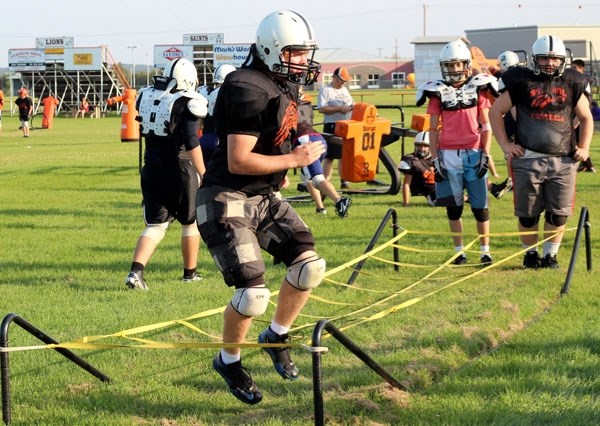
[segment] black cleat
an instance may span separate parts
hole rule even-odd
[[[293,380],[297,379],[299,375],[299,371],[296,367],[291,359],[287,348],[262,347],[265,350],[271,358],[277,372],[285,379],[289,379]],[[272,331],[270,326],[259,335],[258,342],[261,343],[282,343],[284,344],[289,343],[289,334],[279,335]]]
[[[242,365],[240,361],[230,364],[225,364],[218,353],[213,360],[213,369],[218,372],[228,385],[231,393],[239,400],[247,404],[256,404],[261,402],[263,396],[254,382],[250,374]]]
[[[523,268],[526,269],[536,269],[540,267],[540,260],[539,255],[537,251],[528,251],[525,255],[523,261]]]
[[[559,266],[556,255],[554,254],[547,254],[543,259],[542,257],[540,264],[540,268],[544,268],[555,269],[559,268]]]

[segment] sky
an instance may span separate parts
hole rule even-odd
[[[106,45],[116,61],[124,63],[151,64],[154,44],[183,44],[183,34],[198,33],[224,33],[224,43],[253,43],[256,26],[262,18],[274,10],[285,9],[295,10],[309,20],[316,34],[319,46],[323,48],[347,48],[382,57],[413,58],[412,40],[423,35],[434,36],[464,35],[466,30],[533,25],[600,26],[600,2],[596,0],[571,1],[535,0],[512,1],[412,0],[380,0],[372,2],[372,8],[366,9],[370,2],[352,0],[338,1],[295,0],[215,0],[101,0],[97,1],[79,0],[29,0],[23,10],[16,11],[10,19],[4,19],[0,28],[0,67],[8,67],[8,50],[16,48],[35,48],[35,38],[60,37],[74,37],[74,47],[91,47]]]

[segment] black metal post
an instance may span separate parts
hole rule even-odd
[[[577,228],[573,248],[572,253],[569,264],[566,277],[565,282],[561,290],[560,294],[563,295],[567,294],[571,283],[574,271],[577,256],[581,239],[581,236],[584,229],[585,224],[588,220],[588,212],[586,207],[582,207]],[[588,244],[586,244],[586,250],[590,249]],[[591,257],[591,254],[589,254],[585,257]]]
[[[366,253],[372,250],[385,228],[386,224],[392,216],[392,223],[393,237],[396,237],[398,228],[397,221],[397,213],[395,209],[391,208],[386,212],[375,233],[364,252]],[[357,263],[352,273],[347,282],[348,285],[352,285],[356,279],[359,273],[367,259],[364,259]],[[394,247],[393,252],[395,264],[393,269],[396,271],[400,270],[397,264],[399,261],[399,251],[397,247]]]
[[[11,313],[5,316],[0,327],[0,348],[8,348],[8,330],[11,323],[13,322],[38,339],[47,344],[58,344],[58,342],[44,333],[16,314]],[[3,420],[5,424],[10,424],[11,420],[10,376],[9,365],[9,357],[8,352],[0,352],[0,369],[1,379]],[[83,359],[68,349],[62,348],[53,348],[59,353],[100,380],[105,382],[109,382],[110,378]]]
[[[406,391],[408,389],[390,374],[352,341],[342,332],[326,320],[320,320],[316,325],[312,337],[312,343],[313,347],[321,347],[321,335],[324,328],[337,340],[393,387]],[[315,414],[315,425],[320,426],[324,425],[324,414],[322,388],[322,380],[321,353],[316,350],[313,354],[313,397]]]

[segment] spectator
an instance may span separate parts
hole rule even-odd
[[[456,266],[468,262],[463,250],[463,227],[461,218],[465,201],[465,188],[480,238],[480,261],[482,265],[492,264],[489,242],[489,219],[487,189],[487,175],[491,138],[491,130],[488,119],[489,100],[482,89],[490,90],[488,85],[496,81],[495,77],[483,73],[475,77],[471,76],[472,62],[471,53],[463,41],[457,40],[446,44],[440,54],[439,60],[443,81],[430,81],[420,86],[417,95],[417,105],[423,104],[427,96],[429,100],[427,111],[430,115],[430,147],[436,175],[436,205],[445,207],[456,252],[460,254],[452,261]],[[444,125],[438,130],[440,122]]]
[[[334,134],[336,122],[340,120],[350,120],[354,101],[345,85],[346,82],[350,80],[350,75],[346,68],[340,67],[334,70],[331,82],[320,89],[318,97],[318,110],[324,115],[324,122],[323,133]],[[327,180],[331,179],[334,159],[341,159],[342,155],[342,149],[340,145],[332,144],[328,144],[328,150],[325,158],[323,161],[323,169],[324,175]],[[349,188],[349,184],[345,181],[341,180],[341,188],[345,189]],[[338,173],[340,170],[340,166],[338,161]]]
[[[154,84],[140,91],[136,100],[136,108],[139,112],[140,132],[145,139],[144,165],[141,171],[141,185],[143,197],[144,219],[146,227],[138,239],[134,253],[130,271],[125,281],[126,286],[132,289],[149,290],[143,275],[145,267],[159,244],[163,239],[170,224],[175,220],[181,223],[181,249],[183,257],[183,282],[194,282],[203,279],[197,271],[200,237],[196,224],[195,197],[205,170],[198,138],[199,120],[207,114],[207,100],[195,91],[198,82],[197,71],[193,63],[185,59],[177,59],[169,62],[162,76],[154,76]]]
[[[76,113],[75,118],[78,118],[79,114],[81,114],[81,118],[85,118],[85,114],[86,114],[90,113],[91,109],[91,107],[86,97],[83,97],[79,105],[78,110]]]
[[[566,49],[561,39],[551,35],[546,35],[537,39],[532,46],[533,69],[518,67],[507,70],[502,76],[502,82],[506,89],[492,106],[490,116],[492,127],[497,141],[511,165],[513,177],[514,205],[522,247],[530,247],[523,259],[523,268],[559,268],[557,254],[562,240],[567,220],[573,209],[577,162],[587,160],[593,129],[593,122],[586,90],[589,86],[584,75],[571,69],[565,69]],[[516,110],[516,126],[515,143],[511,143],[506,134],[503,117],[514,106]],[[543,243],[543,256],[540,260],[537,248],[539,218],[545,210],[544,236],[551,238]],[[581,137],[579,143],[574,145],[573,125],[574,115],[580,121]]]
[[[18,93],[18,97],[15,101],[19,111],[20,124],[21,124],[20,128],[22,129],[24,138],[29,138],[30,134],[29,121],[31,115],[33,111],[33,103],[32,99],[28,95],[28,90],[22,86]]]
[[[312,84],[318,75],[319,65],[312,60],[317,46],[312,28],[305,18],[292,11],[283,10],[269,14],[258,25],[255,41],[243,66],[227,78],[220,90],[214,109],[215,124],[220,143],[207,167],[204,181],[197,197],[198,228],[227,285],[236,289],[224,312],[223,347],[213,360],[213,367],[222,377],[235,397],[247,404],[259,403],[263,396],[249,373],[242,364],[240,344],[244,343],[253,318],[266,312],[270,298],[270,290],[266,287],[265,266],[261,248],[286,265],[287,272],[281,284],[274,316],[269,325],[259,336],[259,343],[289,343],[288,331],[308,299],[312,289],[319,285],[325,273],[325,262],[314,250],[314,239],[309,229],[289,204],[277,195],[289,168],[309,166],[325,152],[322,143],[309,142],[292,148],[292,138],[298,118],[297,107],[298,85]],[[285,379],[298,379],[299,371],[291,358],[287,347],[262,347],[271,358],[277,372]]]
[[[402,187],[402,197],[404,207],[409,207],[411,196],[425,196],[429,205],[435,205],[435,173],[431,157],[429,136],[428,132],[419,132],[414,139],[414,152],[410,154],[403,156],[399,165],[399,169],[404,175]]]

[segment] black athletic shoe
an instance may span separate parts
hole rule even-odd
[[[350,207],[352,204],[352,199],[351,199],[347,197],[342,197],[341,199],[337,201],[335,205],[336,213],[339,217],[344,218],[348,216],[348,211]]]
[[[509,177],[502,182],[498,184],[492,183],[490,190],[490,192],[496,199],[500,199],[504,194],[507,189],[507,188]]]
[[[452,264],[455,265],[463,265],[467,263],[467,259],[465,255],[463,254],[460,255],[452,261]]]
[[[238,399],[243,402],[249,404],[256,404],[261,402],[263,396],[254,382],[250,374],[242,365],[240,361],[230,364],[225,364],[218,353],[213,360],[213,369],[218,372],[228,385],[231,393]]]
[[[554,254],[548,254],[543,258],[541,259],[540,266],[542,268],[556,269],[560,267],[559,266],[556,255]]]
[[[300,192],[308,192],[306,185],[303,183],[298,183],[297,186],[297,191]]]
[[[484,266],[488,266],[492,264],[493,262],[492,257],[486,254],[480,257],[480,261],[483,267]]]
[[[271,358],[277,372],[285,379],[289,379],[293,380],[297,379],[299,375],[299,371],[295,366],[289,355],[289,351],[287,348],[271,347],[263,347],[263,348]],[[272,331],[270,326],[259,335],[258,342],[261,343],[281,343],[285,344],[289,343],[289,334],[279,335]]]
[[[539,255],[537,251],[528,251],[525,255],[523,261],[523,268],[526,269],[536,269],[540,267],[540,260]]]

